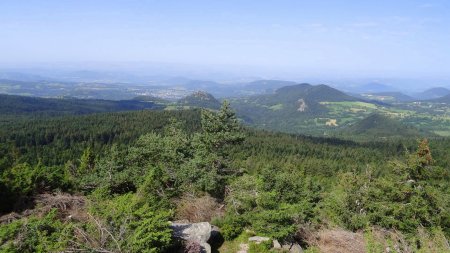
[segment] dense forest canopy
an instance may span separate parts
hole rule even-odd
[[[433,138],[429,140],[397,139],[391,141],[361,142],[331,138],[321,138],[270,132],[242,127],[228,103],[224,103],[219,111],[201,109],[174,111],[140,111],[52,117],[45,116],[4,118],[0,123],[0,196],[1,201],[0,250],[6,252],[172,252],[181,245],[171,237],[172,230],[167,221],[186,220],[193,222],[207,221],[219,227],[225,241],[218,251],[231,253],[234,246],[252,233],[283,242],[296,242],[310,252],[317,252],[322,249],[319,241],[313,239],[315,234],[338,228],[356,235],[364,235],[362,242],[368,250],[396,246],[399,252],[410,251],[436,252],[445,250],[450,233],[449,140],[442,138]],[[253,252],[267,252],[271,248],[267,244],[251,245]]]

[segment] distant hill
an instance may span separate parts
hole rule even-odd
[[[414,97],[421,100],[427,100],[440,98],[446,96],[450,94],[450,90],[446,88],[442,87],[437,87],[422,91],[424,92],[414,94]]]
[[[439,98],[428,100],[427,100],[428,102],[441,103],[450,104],[450,94],[448,94],[444,96]]]
[[[270,107],[278,105],[283,105],[283,109],[293,112],[309,112],[316,113],[324,109],[319,103],[326,101],[330,102],[349,101],[357,101],[358,99],[348,95],[338,90],[325,85],[312,85],[304,83],[284,87],[277,89],[274,94],[261,95],[248,99],[254,103],[256,103]]]
[[[313,85],[304,83],[279,88],[274,93],[270,94],[257,95],[245,98],[240,98],[231,100],[232,107],[236,110],[239,117],[243,119],[246,123],[262,128],[273,130],[290,132],[295,133],[316,133],[321,130],[316,129],[317,124],[326,124],[321,121],[327,121],[329,110],[323,102],[337,103],[356,102],[362,101],[359,99],[348,95],[338,90],[325,85]]]
[[[300,84],[296,85],[288,86],[280,88],[276,92],[277,97],[282,97],[290,99],[294,99],[300,97],[310,101],[318,102],[329,101],[335,102],[344,101],[354,101],[359,100],[342,92],[329,86],[322,84],[313,86],[309,84]]]
[[[74,114],[84,114],[104,112],[124,111],[150,109],[160,109],[161,106],[152,102],[144,102],[132,100],[110,101],[112,100],[98,100],[66,98],[45,98],[21,96],[0,94],[0,115],[25,115],[46,114],[51,115]]]
[[[177,101],[177,104],[183,106],[187,106],[204,108],[215,109],[219,109],[221,105],[221,103],[212,95],[206,92],[202,91],[198,91]]]
[[[360,95],[362,98],[370,100],[375,100],[385,102],[387,103],[392,102],[410,102],[415,100],[416,99],[400,92],[380,92],[378,93],[364,93]]]
[[[379,114],[373,114],[350,126],[345,131],[350,134],[354,135],[358,135],[376,137],[395,137],[393,136],[402,137],[414,137],[421,136],[424,134],[419,132],[419,130],[413,127],[407,126],[396,120],[387,116]]]

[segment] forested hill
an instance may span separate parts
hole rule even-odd
[[[297,133],[309,134],[313,133],[317,135],[319,133],[323,135],[324,129],[326,129],[325,123],[329,119],[333,119],[329,113],[332,112],[328,107],[326,103],[355,103],[363,100],[348,95],[338,90],[326,85],[312,85],[305,83],[283,87],[278,89],[273,94],[257,95],[247,98],[239,98],[230,100],[233,108],[235,108],[238,115],[247,123],[256,127],[278,131]],[[323,126],[317,127],[319,123]],[[325,122],[319,122],[319,119]]]
[[[221,104],[214,96],[206,92],[202,91],[197,91],[192,94],[181,99],[177,101],[178,105],[182,106],[186,106],[203,108],[214,109],[216,110],[220,108]]]
[[[300,111],[305,112],[317,113],[324,108],[318,103],[325,101],[335,102],[346,101],[356,101],[360,100],[326,85],[312,85],[304,83],[284,87],[277,89],[274,94],[259,95],[244,99],[248,103],[270,107],[276,105],[284,105],[279,109],[282,111],[288,110],[292,112],[296,112]],[[302,103],[304,107],[302,110]]]
[[[394,137],[413,138],[418,138],[421,136],[432,136],[432,134],[425,132],[421,132],[414,127],[406,125],[402,123],[397,120],[385,115],[375,113],[365,118],[351,126],[346,129],[347,134],[361,136],[367,138],[390,138]]]
[[[125,111],[132,110],[154,109],[161,108],[161,106],[153,102],[145,102],[134,100],[125,100],[119,101],[90,99],[58,98],[45,98],[21,96],[0,94],[0,115],[32,115],[41,114],[52,115],[75,114],[85,114],[103,112]]]
[[[357,99],[329,86],[321,84],[322,85],[312,85],[304,83],[290,86],[286,86],[279,89],[275,92],[274,98],[282,99],[286,99],[288,101],[298,100],[300,98],[311,101],[319,102],[326,101],[331,101],[335,102],[342,101],[355,101],[359,99]]]

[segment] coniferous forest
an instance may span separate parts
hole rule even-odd
[[[220,110],[197,109],[172,111],[152,111],[112,112],[82,115],[4,117],[0,124],[0,252],[200,252],[196,242],[181,241],[173,237],[172,221],[197,222],[209,222],[220,232],[220,236],[209,242],[213,252],[235,252],[254,235],[271,239],[261,243],[249,243],[248,252],[280,252],[284,249],[273,249],[273,241],[285,245],[298,245],[305,252],[340,252],[344,249],[353,249],[358,252],[447,252],[450,233],[450,141],[444,138],[387,140],[366,142],[295,135],[258,130],[243,126],[226,100]]]

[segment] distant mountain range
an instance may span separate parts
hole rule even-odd
[[[256,127],[270,130],[315,135],[371,135],[380,137],[424,134],[424,128],[428,131],[442,135],[450,135],[450,129],[445,122],[435,121],[444,115],[448,108],[445,103],[450,104],[450,95],[432,100],[427,100],[422,103],[408,103],[412,98],[398,92],[386,92],[367,94],[357,97],[351,96],[341,91],[326,85],[313,85],[305,83],[283,86],[270,93],[270,89],[283,84],[283,82],[266,80],[250,83],[248,87],[267,87],[267,93],[243,97],[228,98],[237,114],[245,123]],[[205,91],[196,91],[177,100],[166,100],[159,97],[144,94],[136,96],[129,100],[112,100],[64,98],[44,98],[24,96],[0,95],[0,115],[24,115],[47,114],[51,115],[78,114],[132,110],[155,109],[182,109],[196,107],[218,110],[221,104],[213,95]],[[39,90],[39,85],[56,85],[55,87],[67,87],[47,82],[33,83],[15,81],[9,83],[25,91],[35,89]],[[94,90],[101,93],[103,86],[93,86]],[[421,131],[406,126],[417,124]],[[399,118],[398,122],[392,118]]]
[[[128,99],[141,95],[161,96],[161,98],[175,100],[195,91],[201,90],[209,93],[218,98],[243,97],[264,94],[272,94],[279,88],[296,84],[297,82],[282,80],[264,79],[244,82],[240,80],[217,81],[187,78],[183,76],[173,76],[138,74],[116,71],[102,71],[88,70],[66,71],[35,70],[30,72],[10,71],[0,71],[0,93],[20,95],[52,97],[69,96],[81,98],[104,99],[111,99],[115,100]],[[369,79],[357,80],[348,80],[352,84],[346,84],[343,80],[333,82],[350,94],[358,97],[362,94],[374,94],[382,99],[375,99],[387,103],[385,97],[393,97],[387,100],[398,102],[408,102],[412,100],[406,96],[419,100],[429,100],[450,94],[450,89],[439,87],[430,89],[423,92],[412,94],[407,90],[400,91],[390,84],[395,83],[404,87],[410,82],[414,83],[414,80],[381,80],[373,81]],[[431,80],[437,82],[445,83],[447,80]],[[171,90],[165,96],[164,90]],[[17,87],[16,82],[22,82]],[[356,85],[361,82],[364,85]],[[186,90],[181,93],[181,89]]]

